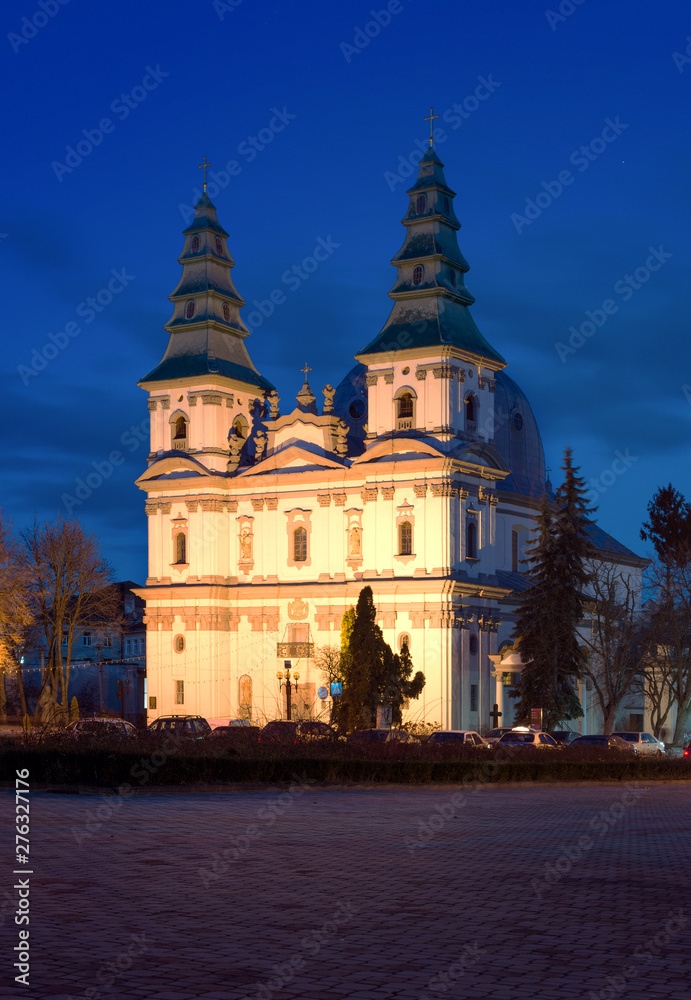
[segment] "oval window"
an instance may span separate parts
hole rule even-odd
[[[521,431],[523,427],[523,420],[521,412],[516,411],[513,416],[513,427],[515,431]]]
[[[223,316],[225,320],[229,322],[231,317],[229,304],[225,302],[223,304]]]
[[[176,652],[180,652],[184,651],[185,647],[185,639],[183,635],[177,635],[174,640],[174,648]]]
[[[349,406],[349,413],[352,418],[358,420],[364,416],[365,410],[365,405],[363,400],[356,400]]]
[[[196,306],[194,300],[190,300],[186,303],[185,312],[185,316],[189,319],[193,317],[195,312]]]
[[[413,278],[413,284],[417,286],[421,284],[423,279],[424,269],[422,265],[418,265],[414,267]]]

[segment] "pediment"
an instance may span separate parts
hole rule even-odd
[[[454,452],[452,458],[456,461],[483,467],[509,475],[511,471],[496,449],[482,442],[475,442],[466,445]]]
[[[395,437],[385,439],[376,443],[362,454],[353,460],[353,465],[394,458],[401,460],[414,459],[421,456],[432,456],[436,458],[446,458],[447,454],[426,440],[419,438],[412,438]]]
[[[186,455],[181,454],[177,456],[167,456],[153,463],[136,481],[137,485],[163,478],[177,478],[176,472],[180,478],[193,476],[206,477],[214,475],[204,466],[194,459]]]
[[[267,473],[276,473],[302,470],[306,468],[344,469],[344,464],[332,459],[325,455],[295,444],[284,448],[248,469],[243,469],[236,478],[243,478],[260,475]]]

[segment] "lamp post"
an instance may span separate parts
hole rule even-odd
[[[295,670],[291,677],[291,660],[284,660],[285,673],[279,670],[276,675],[279,682],[279,691],[282,691],[283,682],[285,682],[287,697],[287,721],[292,721],[291,714],[292,690],[297,691],[299,677],[299,673]]]

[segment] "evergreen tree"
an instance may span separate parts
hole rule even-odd
[[[519,720],[528,721],[531,708],[543,708],[543,728],[552,728],[563,721],[583,714],[577,695],[577,681],[583,670],[586,654],[578,643],[577,628],[584,614],[583,591],[590,578],[586,564],[594,551],[587,534],[587,515],[592,512],[585,502],[585,484],[572,464],[571,450],[567,448],[563,467],[565,478],[555,497],[554,505],[543,497],[538,523],[538,539],[527,554],[529,588],[524,594],[514,633],[525,665],[514,696],[518,698],[516,713]]]
[[[376,622],[376,612],[371,587],[367,586],[360,593],[356,609],[348,609],[341,624],[343,693],[335,706],[334,719],[340,727],[348,730],[375,727],[377,704],[388,704],[392,705],[392,722],[399,725],[402,720],[402,705],[405,700],[418,697],[425,684],[424,675],[419,670],[412,679],[413,665],[407,645],[403,647],[400,656],[392,652]]]
[[[668,486],[659,488],[647,506],[649,520],[644,523],[640,533],[641,539],[653,543],[657,556],[662,563],[684,565],[691,560],[691,507],[682,494],[675,490],[670,482]]]

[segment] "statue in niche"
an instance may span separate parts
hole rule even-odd
[[[246,525],[241,532],[240,538],[241,560],[243,562],[252,560],[252,535],[248,527]]]
[[[279,404],[280,398],[276,390],[272,390],[269,394],[268,398],[269,406],[269,418],[273,420],[279,418]]]
[[[261,462],[264,456],[267,443],[267,433],[261,429],[255,433],[255,462]]]
[[[357,526],[355,526],[350,529],[349,536],[349,557],[360,557],[362,548],[361,539],[361,529]]]
[[[325,398],[324,401],[323,414],[331,414],[333,411],[333,401],[336,391],[329,383],[323,388],[322,392]]]

